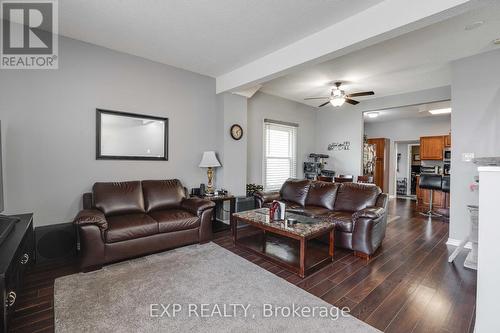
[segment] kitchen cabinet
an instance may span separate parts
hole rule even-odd
[[[443,153],[445,145],[445,136],[427,136],[420,138],[420,156],[421,160],[443,160]]]
[[[451,147],[451,134],[449,134],[445,136],[444,139],[444,146],[447,148]]]
[[[367,140],[367,143],[375,145],[375,154],[376,156],[374,172],[374,183],[381,188],[384,193],[388,193],[389,189],[389,158],[390,160],[389,151],[390,143],[389,139],[385,138],[373,138]]]

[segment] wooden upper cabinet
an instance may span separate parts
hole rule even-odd
[[[445,136],[444,139],[444,144],[446,148],[451,147],[451,134],[449,134]]]
[[[420,156],[421,160],[443,160],[443,152],[445,145],[445,136],[429,136],[425,137],[420,137]]]

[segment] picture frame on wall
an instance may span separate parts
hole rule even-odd
[[[168,118],[124,112],[100,109],[96,109],[96,159],[101,160],[149,160],[168,161]]]

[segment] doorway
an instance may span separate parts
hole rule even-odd
[[[383,190],[393,198],[400,197],[415,198],[420,162],[424,166],[440,165],[446,163],[442,157],[434,156],[429,157],[425,150],[418,152],[420,140],[427,137],[437,137],[442,138],[447,137],[450,133],[451,124],[449,112],[445,113],[434,113],[430,111],[450,110],[450,100],[423,104],[397,107],[364,112],[363,116],[364,124],[364,134],[367,139],[376,138],[385,138],[389,140],[389,156],[388,161],[389,179],[388,190]],[[442,147],[435,147],[435,152],[442,152],[445,147],[445,140]],[[413,151],[409,153],[409,144],[414,145]],[[398,144],[405,144],[405,146],[398,149]],[[413,157],[409,161],[409,156]]]
[[[401,198],[406,198],[416,200],[416,177],[420,168],[420,157],[419,159],[420,143],[417,139],[412,141],[396,141],[395,144],[396,156],[394,178],[395,176],[394,182],[396,186],[396,197]]]

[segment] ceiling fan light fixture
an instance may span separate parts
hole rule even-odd
[[[433,115],[448,114],[452,112],[452,109],[450,108],[441,108],[443,109],[439,109],[429,110],[429,114],[430,113]]]
[[[369,112],[365,114],[370,118],[377,118],[379,116],[379,112]]]
[[[355,92],[357,93],[346,94],[344,90],[340,89],[342,82],[335,82],[335,86],[331,90],[330,97],[308,97],[303,100],[328,100],[317,107],[323,107],[326,105],[330,104],[335,107],[339,107],[346,103],[354,105],[361,103],[351,97],[357,97],[374,95],[375,93],[373,91]]]
[[[345,102],[345,98],[343,97],[335,97],[331,99],[330,102],[334,107],[338,107],[342,106]]]

